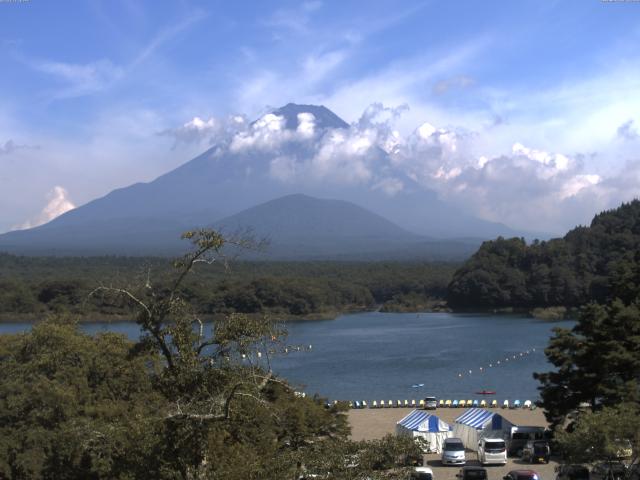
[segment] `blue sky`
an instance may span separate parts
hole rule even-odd
[[[640,73],[640,3],[591,0],[537,1],[424,1],[308,2],[82,1],[32,1],[0,2],[0,202],[0,231],[38,224],[72,205],[79,205],[121,186],[152,179],[200,153],[208,144],[206,137],[182,141],[173,132],[197,118],[205,121],[239,113],[253,119],[288,102],[324,104],[349,122],[355,122],[370,104],[381,102],[387,107],[409,106],[392,126],[406,139],[424,122],[472,140],[427,176],[448,181],[426,185],[448,200],[469,208],[481,217],[531,225],[543,231],[558,231],[591,217],[596,210],[638,196],[639,173]],[[491,158],[511,158],[526,178],[499,177],[484,167]],[[562,170],[537,174],[523,165],[526,159]],[[531,195],[518,200],[489,192],[503,189]],[[527,183],[526,172],[548,182]],[[561,169],[558,154],[570,161]]]

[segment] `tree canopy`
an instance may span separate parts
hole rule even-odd
[[[545,352],[550,362],[556,367],[555,371],[534,374],[541,383],[541,396],[548,420],[553,424],[559,425],[565,422],[568,415],[579,410],[581,404],[586,404],[595,410],[624,403],[640,405],[640,305],[637,301],[627,305],[619,299],[607,305],[590,304],[583,309],[578,322],[571,330],[557,329]]]
[[[189,275],[181,285],[181,295],[199,313],[206,316],[235,313],[266,314],[273,318],[335,316],[342,312],[370,310],[381,304],[388,311],[423,310],[437,301],[442,302],[457,264],[410,262],[252,262],[235,260],[230,271],[217,264],[200,264],[197,275]],[[98,285],[135,285],[152,276],[155,286],[169,288],[173,273],[166,259],[129,257],[20,257],[0,253],[0,319],[35,319],[50,313],[69,312],[83,316],[84,321],[129,316],[128,305],[120,299],[99,295],[87,300],[87,295]]]
[[[588,227],[577,227],[561,238],[543,242],[535,241],[529,245],[521,238],[506,239],[502,238],[484,243],[480,248],[455,274],[448,288],[447,298],[450,305],[460,308],[486,307],[490,308],[509,307],[521,307],[525,308],[555,306],[578,307],[591,301],[606,302],[619,298],[627,302],[633,301],[640,279],[640,200],[634,200],[615,209],[596,215]]]
[[[600,461],[610,461],[625,456],[629,447],[637,454],[640,450],[640,412],[638,404],[632,403],[618,405],[614,407],[606,407],[596,412],[584,411],[578,415],[570,430],[557,429],[555,438],[564,458],[568,461],[575,462],[594,463]]]

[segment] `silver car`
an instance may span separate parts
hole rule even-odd
[[[466,462],[465,449],[461,439],[453,437],[445,439],[443,447],[441,460],[443,465],[464,465]]]

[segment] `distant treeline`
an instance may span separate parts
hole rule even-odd
[[[480,248],[455,274],[448,291],[448,304],[455,308],[545,307],[550,306],[577,307],[592,301],[605,304],[615,297],[628,303],[634,299],[640,285],[640,201],[635,200],[616,209],[604,212],[594,217],[589,227],[577,227],[561,238],[543,242],[536,241],[529,245],[521,238],[506,239],[502,238],[484,243]]]
[[[372,309],[379,305],[386,311],[422,310],[443,301],[447,287],[458,264],[381,262],[377,263],[347,262],[247,262],[237,261],[227,270],[221,265],[199,265],[197,273],[190,276],[182,292],[200,314],[209,315],[237,312],[248,313],[266,313],[279,316],[332,316],[342,312]],[[0,254],[0,315],[6,319],[16,314],[38,318],[49,312],[69,312],[81,314],[87,319],[129,315],[124,303],[104,294],[88,295],[99,286],[111,286],[135,290],[152,281],[155,285],[168,285],[172,269],[170,260],[161,258],[117,257],[25,257]]]

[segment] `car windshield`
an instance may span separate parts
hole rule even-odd
[[[465,471],[463,476],[465,479],[482,480],[486,479],[487,477],[486,471],[483,469],[470,469]]]
[[[432,477],[433,476],[429,473],[423,472],[416,472],[418,473],[414,473],[412,476],[413,479],[422,480],[433,480]]]
[[[516,480],[536,480],[538,479],[537,475],[533,474],[518,474],[516,478]]]
[[[485,444],[485,449],[488,451],[492,451],[496,450],[501,451],[505,449],[505,442],[503,441],[486,441]]]
[[[434,397],[426,397],[425,400],[427,402],[432,402],[436,401],[436,398]]]
[[[535,442],[533,445],[534,451],[537,452],[544,452],[546,453],[548,446],[546,442]]]
[[[444,450],[447,451],[459,451],[464,450],[464,445],[460,442],[446,442],[444,445]]]
[[[512,435],[512,439],[517,440],[527,440],[530,438],[530,434],[528,433],[515,433]]]

